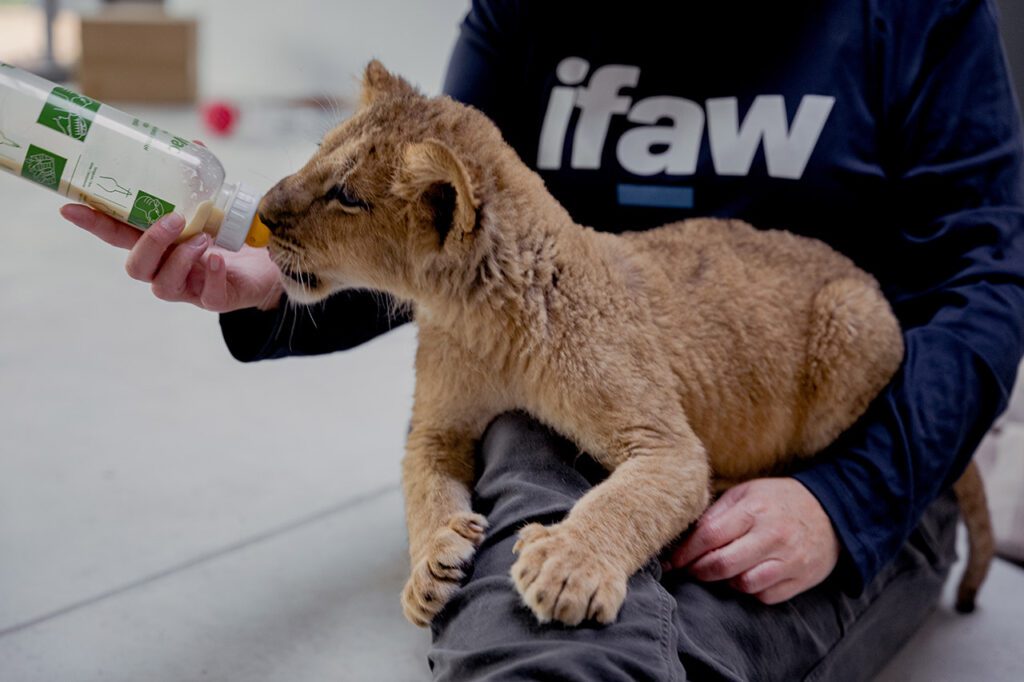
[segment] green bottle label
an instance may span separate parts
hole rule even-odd
[[[38,123],[80,141],[85,140],[96,113],[101,105],[96,101],[67,89],[59,86],[53,89],[37,120]]]
[[[59,189],[60,182],[67,160],[64,158],[49,151],[30,144],[20,173],[23,177],[55,191]]]
[[[174,205],[146,192],[139,190],[128,219],[129,223],[140,228],[145,229],[162,216],[174,210]]]

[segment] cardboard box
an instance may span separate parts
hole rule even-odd
[[[195,20],[170,17],[159,6],[118,4],[105,9],[94,17],[83,17],[81,24],[82,50],[78,76],[79,85],[83,94],[107,102],[172,103],[193,103],[197,93],[196,43],[197,26]]]

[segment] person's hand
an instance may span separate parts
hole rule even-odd
[[[794,478],[762,478],[732,487],[710,506],[691,532],[671,554],[667,568],[684,568],[699,581],[726,581],[735,589],[753,596],[765,604],[775,604],[789,599],[821,583],[835,569],[840,551],[839,542],[828,516],[814,495]]]
[[[179,214],[169,214],[158,220],[144,232],[83,205],[69,204],[60,209],[64,218],[112,245],[129,250],[125,269],[132,278],[149,283],[155,296],[165,301],[184,301],[213,312],[225,312],[251,307],[267,310],[278,306],[283,290],[279,280],[280,271],[272,261],[266,249],[256,249],[245,245],[238,253],[210,248],[212,240],[203,232],[180,244],[174,243],[184,228],[185,220]]]

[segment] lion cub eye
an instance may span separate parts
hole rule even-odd
[[[345,208],[350,209],[368,209],[368,204],[354,195],[348,188],[340,185],[336,185],[329,191],[325,197],[329,201],[336,201]]]

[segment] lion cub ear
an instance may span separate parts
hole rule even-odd
[[[463,163],[448,146],[434,138],[423,142],[409,144],[405,150],[403,166],[393,188],[395,194],[411,201],[422,200],[430,212],[442,246],[452,231],[460,238],[473,231],[477,223],[477,213],[480,203],[475,195],[471,179]]]
[[[404,79],[388,71],[379,60],[373,59],[368,64],[364,72],[360,99],[361,105],[366,106],[372,103],[381,97],[387,95],[417,94],[416,89]]]

